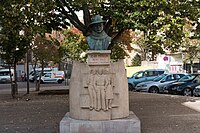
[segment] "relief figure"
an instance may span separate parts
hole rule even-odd
[[[92,110],[96,108],[97,106],[97,100],[95,88],[94,79],[96,73],[95,69],[91,69],[90,72],[88,82],[88,87],[90,104],[89,109]]]
[[[103,70],[101,69],[99,69],[95,77],[95,86],[96,86],[95,88],[97,96],[97,102],[96,111],[100,111],[101,109],[105,111],[106,111],[105,98],[105,92],[106,78],[104,74],[103,75]]]
[[[113,96],[113,90],[112,81],[110,77],[111,76],[108,76],[107,85],[105,91],[106,105],[106,110],[108,110],[112,108],[112,107],[111,104],[112,106],[112,101],[114,97]]]

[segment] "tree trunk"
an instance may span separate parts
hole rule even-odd
[[[12,80],[12,78],[11,67],[9,66],[10,73],[11,83],[11,94],[13,98],[17,98],[16,97],[18,93],[17,77],[16,66],[16,61],[14,61],[14,73],[13,77],[14,75],[14,80]]]
[[[17,64],[15,60],[14,65],[14,77],[15,89],[16,94],[18,94],[18,90],[17,81],[17,77],[16,64]]]
[[[190,68],[191,74],[193,74],[193,61],[190,61],[190,65],[191,63]]]
[[[9,70],[10,76],[11,90],[11,94],[12,98],[15,98],[16,94],[15,89],[12,78],[14,76],[11,72],[11,67],[9,63]]]
[[[44,61],[42,61],[42,69],[39,76],[39,79],[36,86],[36,91],[40,91],[40,88],[41,78],[43,74],[44,68]]]
[[[38,84],[37,79],[36,70],[37,60],[32,67],[33,67],[34,75],[33,79],[34,81],[32,82],[35,82],[35,87],[36,87],[35,91],[39,90],[37,88]]]

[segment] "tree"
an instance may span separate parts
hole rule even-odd
[[[0,7],[0,11],[2,15],[1,19],[0,20],[1,29],[0,32],[0,41],[1,51],[3,51],[5,53],[1,55],[1,58],[5,59],[7,64],[9,64],[10,67],[13,66],[15,75],[14,81],[11,82],[12,90],[12,96],[15,97],[18,92],[17,87],[17,79],[16,66],[17,62],[21,60],[24,56],[26,52],[29,47],[30,43],[29,42],[28,35],[27,37],[23,30],[26,29],[27,29],[27,27],[23,25],[23,20],[24,22],[25,17],[20,9],[24,6],[22,2],[16,3],[8,0],[8,1],[1,2]]]
[[[39,82],[35,77],[36,81],[36,91],[39,91],[40,89],[41,76],[43,75],[44,65],[49,63],[49,61],[52,61],[57,62],[61,57],[60,50],[60,46],[56,39],[50,37],[50,38],[39,36],[41,35],[37,35],[34,40],[34,42],[32,46],[33,58],[34,56],[35,64],[40,62],[42,70],[39,75]],[[34,72],[36,72],[35,69],[34,67]]]
[[[163,51],[162,46],[166,47],[173,52],[178,50],[184,36],[182,32],[186,17],[193,20],[197,21],[199,10],[198,1],[194,0],[190,1],[170,0],[149,0],[151,1],[143,0],[135,0],[137,1],[123,0],[118,1],[110,0],[76,0],[56,0],[57,6],[58,14],[69,20],[75,27],[82,31],[84,36],[90,35],[90,30],[88,29],[88,25],[90,22],[90,18],[95,14],[100,14],[107,22],[105,26],[106,31],[113,39],[109,49],[112,49],[123,32],[127,29],[137,29],[144,32],[145,40],[145,45],[147,45],[145,52],[151,52],[151,60],[154,60],[155,55],[158,53],[162,53]],[[75,12],[82,11],[83,13],[83,19],[84,23],[80,21]]]
[[[182,52],[185,53],[184,56],[184,62],[189,61],[191,66],[190,67],[190,73],[193,73],[193,70],[194,60],[200,57],[197,56],[199,56],[200,50],[200,40],[194,39],[190,39],[186,38],[184,43],[183,45]]]
[[[191,66],[190,68],[190,72],[193,73],[193,69],[194,61],[195,60],[197,59],[200,53],[200,39],[196,38],[196,35],[194,31],[193,33],[193,29],[196,27],[192,24],[193,21],[187,19],[187,23],[185,24],[183,28],[183,33],[184,31],[185,36],[184,40],[181,45],[181,49],[180,49],[184,54],[184,62],[185,62],[189,61]]]
[[[0,21],[0,42],[1,50],[4,54],[0,56],[7,61],[7,63],[14,66],[15,69],[16,67],[16,63],[23,58],[24,58],[25,54],[31,47],[32,40],[35,35],[39,34],[44,36],[44,33],[51,31],[54,27],[58,29],[58,24],[62,25],[58,23],[60,18],[59,17],[55,15],[54,8],[55,10],[55,5],[54,1],[42,0],[34,0],[26,1],[14,0],[16,1],[10,0],[5,0],[7,1],[2,1],[0,4],[0,12],[1,16]],[[16,79],[15,82],[12,82],[13,86],[17,86]],[[17,89],[15,89],[14,95],[18,94],[17,93]],[[16,68],[15,71],[15,75],[17,75],[16,72]],[[49,4],[44,4],[47,3]],[[27,84],[28,86],[28,81]]]
[[[88,48],[88,46],[86,42],[85,38],[78,29],[74,28],[70,28],[72,29],[63,30],[62,33],[65,37],[64,36],[64,40],[61,45],[61,46],[65,53],[66,57],[66,58],[70,58],[72,60],[80,60],[78,61],[82,60],[81,54],[87,50]]]
[[[136,54],[132,60],[132,66],[141,66],[141,58],[139,54]]]

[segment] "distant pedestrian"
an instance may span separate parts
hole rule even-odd
[[[24,73],[24,81],[27,81],[26,73]]]
[[[21,76],[21,81],[25,81],[25,75],[24,71],[22,71]]]

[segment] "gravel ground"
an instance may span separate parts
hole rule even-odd
[[[185,106],[181,104],[189,101],[195,102],[196,100],[200,100],[200,98],[192,97],[188,97],[172,95],[157,94],[141,93],[136,93],[130,92],[130,110],[132,110],[139,118],[141,122],[141,129],[142,133],[200,133],[200,113]]]
[[[34,94],[25,95],[21,97],[16,99],[12,99],[10,95],[0,95],[0,117],[1,115],[0,124],[0,133],[58,133],[59,131],[59,123],[67,111],[68,112],[69,112],[68,95],[37,95],[36,93]]]
[[[59,123],[67,111],[69,113],[69,96],[65,94],[61,95],[37,95],[37,93],[30,92],[32,93],[28,95],[23,95],[16,99],[12,99],[10,94],[0,94],[0,133],[59,133]],[[141,132],[144,133],[200,133],[200,113],[187,107],[181,104],[187,101],[195,101],[196,98],[188,97],[177,96],[152,94],[144,93],[130,92],[129,100],[130,102],[130,110],[134,112],[141,121]]]

